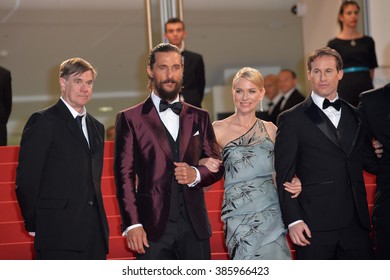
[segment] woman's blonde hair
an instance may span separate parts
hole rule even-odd
[[[234,89],[236,85],[236,84],[240,78],[244,78],[251,82],[253,84],[260,89],[264,89],[264,81],[263,77],[260,72],[256,69],[249,67],[245,67],[243,68],[237,72],[233,79],[232,85],[232,89]]]

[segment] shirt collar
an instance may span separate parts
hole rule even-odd
[[[71,113],[74,119],[75,118],[78,116],[82,116],[80,115],[84,116],[86,113],[86,109],[84,105],[83,110],[83,112],[81,113],[78,112],[64,100],[62,96],[60,98],[64,103]]]
[[[318,107],[322,109],[323,102],[325,98],[320,96],[313,91],[312,90],[311,97],[313,101]],[[339,98],[338,95],[339,94],[336,94],[336,98],[332,100],[329,101],[333,102]]]
[[[179,48],[180,52],[183,52],[185,48],[185,43],[183,39],[181,46],[181,48]]]
[[[283,94],[284,100],[286,101],[292,94],[294,92],[296,88],[295,87],[291,89],[285,94]]]
[[[280,93],[276,95],[272,101],[273,104],[275,105],[279,102],[283,95]]]

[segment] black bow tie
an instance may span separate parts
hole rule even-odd
[[[333,106],[337,111],[339,111],[341,107],[341,103],[340,99],[335,100],[334,102],[330,102],[328,99],[324,99],[323,105],[323,109],[325,109],[329,107],[329,106]]]
[[[181,111],[182,107],[182,103],[181,102],[177,102],[170,104],[166,101],[165,100],[161,100],[159,106],[159,111],[162,112],[163,112],[169,108],[171,108],[171,109],[175,114],[179,115]]]

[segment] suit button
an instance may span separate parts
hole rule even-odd
[[[92,206],[93,208],[94,204],[94,201],[91,201],[91,200],[87,202],[89,206]]]

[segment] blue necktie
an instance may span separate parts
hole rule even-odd
[[[75,118],[81,130],[82,130],[82,121],[83,115],[79,116],[81,115],[78,116]]]

